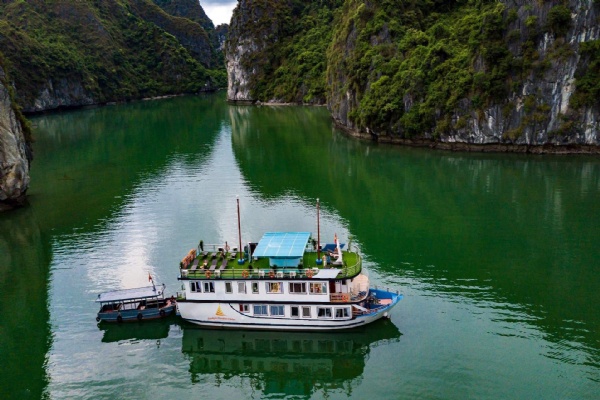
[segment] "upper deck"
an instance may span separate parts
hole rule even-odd
[[[358,253],[350,251],[342,251],[343,260],[340,265],[329,263],[323,265],[322,258],[318,260],[317,251],[306,250],[296,265],[290,266],[284,266],[272,265],[268,257],[255,257],[251,260],[246,260],[240,265],[239,260],[239,253],[233,252],[219,251],[217,247],[215,251],[205,251],[180,266],[180,280],[195,279],[259,279],[268,278],[291,279],[327,279],[325,280],[352,278],[358,275],[362,268],[362,259]],[[320,270],[340,271],[334,276],[330,274],[318,274]],[[325,255],[327,261],[327,254],[321,251],[321,256]]]

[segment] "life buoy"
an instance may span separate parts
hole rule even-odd
[[[313,271],[309,269],[306,271],[306,275],[308,278],[312,278],[313,276]]]
[[[206,271],[205,274],[206,278],[211,278],[211,271]]]
[[[138,313],[137,318],[140,322],[143,318],[143,317],[142,313]]]
[[[275,275],[273,271],[270,271],[269,274],[269,278],[274,278]]]
[[[119,315],[117,317],[117,322],[120,323],[123,321],[122,317],[123,316]]]
[[[161,309],[159,313],[161,317],[164,317],[166,313],[164,312],[166,311]]]
[[[249,272],[247,270],[243,270],[242,273],[242,277],[244,278],[248,278],[249,276]]]

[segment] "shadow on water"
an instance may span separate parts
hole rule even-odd
[[[50,249],[30,208],[24,208],[0,215],[0,357],[2,365],[0,376],[0,398],[5,399],[13,398],[34,399],[41,398],[49,379],[45,370],[46,354],[51,344],[49,313],[47,308]]]
[[[373,269],[387,282],[421,292],[426,296],[444,297],[452,301],[472,301],[485,307],[496,307],[500,318],[513,319],[512,309],[533,317],[524,319],[544,332],[547,340],[561,345],[572,342],[576,349],[581,342],[589,358],[572,362],[600,367],[600,315],[595,308],[600,302],[600,278],[596,270],[600,253],[597,239],[600,234],[600,161],[594,157],[538,157],[522,155],[456,153],[380,145],[348,139],[334,130],[324,110],[271,107],[231,107],[230,112],[234,153],[243,175],[252,185],[258,197],[275,200],[291,190],[311,202],[319,196],[325,209],[330,207],[344,219]],[[331,131],[330,138],[322,134],[327,130]]]
[[[379,320],[364,329],[333,333],[279,332],[255,331],[211,330],[201,329],[185,324],[183,332],[182,351],[189,359],[192,382],[198,382],[208,378],[218,386],[228,380],[239,378],[249,386],[251,391],[261,393],[259,397],[268,397],[280,395],[310,397],[317,388],[328,390],[341,390],[349,397],[352,393],[354,380],[362,376],[371,350],[380,345],[400,341],[401,334],[396,326],[389,320]]]
[[[179,323],[175,316],[171,316],[166,318],[158,320],[152,320],[140,322],[116,323],[110,323],[102,322],[98,324],[98,328],[103,332],[102,343],[109,343],[125,341],[154,340],[167,339],[171,325]]]

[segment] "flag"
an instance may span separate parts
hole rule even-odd
[[[151,278],[150,272],[148,276],[149,282],[152,281],[152,276]]]

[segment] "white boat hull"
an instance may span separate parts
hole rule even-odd
[[[183,301],[178,301],[178,307],[181,317],[187,321],[201,326],[222,329],[284,330],[313,331],[328,331],[354,328],[366,325],[384,317],[389,317],[391,310],[403,296],[394,294],[389,304],[369,310],[362,314],[344,318],[293,318],[289,316],[288,308],[291,304],[286,304],[286,311],[284,316],[256,316],[240,311],[240,303]],[[305,307],[311,307],[311,315],[316,316],[316,307],[333,307],[350,306],[350,304],[294,304],[294,306]]]

